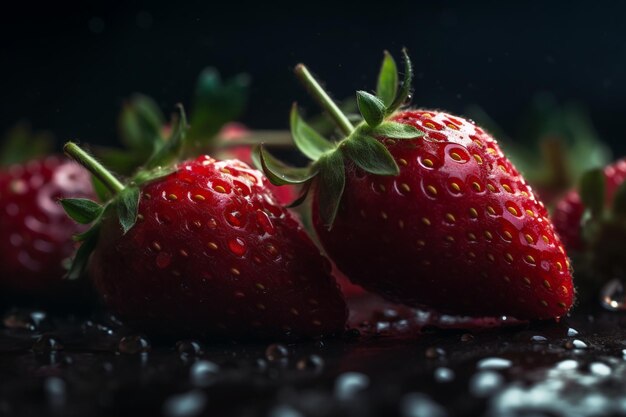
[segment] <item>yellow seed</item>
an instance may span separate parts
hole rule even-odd
[[[205,197],[199,194],[197,194],[193,196],[193,199],[197,201],[205,201]]]
[[[437,195],[437,190],[434,186],[430,185],[429,184],[426,188],[429,194],[434,195],[432,196]]]
[[[422,160],[423,164],[423,165],[430,168],[434,166],[434,165],[433,161],[427,158]]]
[[[429,127],[427,128],[435,129],[435,125],[434,124],[430,122],[426,122],[425,124],[424,122],[424,126]]]
[[[482,189],[479,183],[478,182],[474,182],[473,181],[472,186],[476,191],[480,192]]]
[[[397,160],[399,165],[403,166],[407,166],[408,164],[406,160],[402,158],[400,158]]]
[[[508,240],[512,240],[512,236],[510,232],[506,230],[503,233],[506,239]]]
[[[138,220],[140,221],[144,220],[144,216],[142,214],[138,214],[137,217]]]
[[[566,266],[569,270],[570,266],[570,262],[567,258],[566,260]]]
[[[179,252],[181,256],[186,257],[188,257],[188,253],[183,249],[182,248]]]
[[[504,172],[506,173],[507,171],[506,169],[503,165],[499,165],[499,169]]]
[[[398,223],[399,228],[402,229],[404,228],[404,222],[403,220],[399,220]]]
[[[456,220],[455,216],[451,213],[446,213],[445,217],[448,222],[454,223]]]
[[[174,201],[178,199],[178,197],[174,194],[169,194],[167,197],[169,200]]]
[[[230,269],[231,273],[234,275],[240,275],[240,271],[236,268],[235,269],[234,267]]]
[[[226,193],[226,189],[223,186],[219,185],[214,187],[215,190],[221,193]]]
[[[410,192],[410,190],[411,190],[409,185],[405,183],[401,183],[403,184],[400,184],[400,188],[404,191],[406,192]]]
[[[489,154],[493,154],[492,155],[497,153],[495,149],[493,148],[488,148],[487,151]]]
[[[431,222],[428,218],[424,217],[420,220],[422,220],[422,223],[428,226],[432,225],[431,224]]]
[[[293,308],[289,311],[293,314],[297,316],[298,314],[299,316],[299,311],[297,309]]]
[[[388,217],[387,213],[383,211],[382,210],[380,214],[382,219],[386,220]]]
[[[461,161],[462,159],[462,158],[458,153],[454,152],[453,151],[450,155],[453,160],[457,161]]]
[[[264,285],[260,283],[256,283],[255,286],[260,290],[265,290],[265,286]]]
[[[506,282],[510,282],[510,278],[509,277],[505,275],[503,278]]]
[[[321,326],[322,322],[321,324],[321,321],[317,320],[313,320],[312,323],[316,326]]]
[[[450,185],[450,186],[454,191],[459,192],[461,191],[461,189],[459,185],[457,183],[453,182]]]
[[[210,249],[214,250],[218,249],[218,245],[217,244],[213,242],[209,242],[207,245]]]
[[[224,167],[219,170],[223,173],[230,174],[231,174],[231,171],[228,169]]]
[[[143,194],[143,196],[147,199],[151,199],[151,194],[147,193]]]
[[[556,265],[558,270],[561,271],[563,270],[563,266],[562,266],[561,262],[558,262],[557,260]]]
[[[476,258],[476,254],[474,252],[470,251],[469,253],[468,251],[468,256],[472,258]]]
[[[492,240],[493,236],[491,232],[487,231],[485,231],[484,234],[486,239],[488,240]]]
[[[482,148],[483,147],[483,143],[477,139],[474,139],[473,142],[477,145]]]
[[[379,188],[381,192],[385,192],[386,190],[386,188],[384,184],[379,184],[378,187]]]
[[[447,127],[454,130],[459,130],[459,128],[455,125],[451,123],[449,123],[448,122]]]
[[[502,184],[503,189],[509,193],[512,193],[512,190],[510,186],[506,184]]]
[[[160,251],[162,249],[159,243],[155,241],[155,242],[152,243],[152,247],[157,251]]]
[[[488,257],[489,261],[494,262],[495,260],[495,258],[493,254],[487,254],[487,259]]]
[[[193,221],[192,223],[196,228],[200,228],[202,225],[200,221],[196,220],[197,221]]]
[[[512,215],[517,216],[518,216],[518,212],[514,207],[510,206],[508,206],[507,208],[507,212],[508,210]]]
[[[530,215],[528,216],[534,217],[535,215],[535,214],[532,210],[528,209],[527,209],[525,211],[527,215]]]
[[[548,280],[544,280],[543,283],[544,286],[549,289],[550,287],[551,289],[551,285],[549,281]]]
[[[496,188],[491,184],[487,184],[487,189],[488,187],[489,191],[494,192],[496,192]]]
[[[550,242],[549,238],[545,235],[542,235],[542,240],[547,244],[551,243]]]
[[[482,158],[477,154],[474,154],[473,157],[474,157],[478,164],[482,164],[483,162]]]
[[[532,236],[528,234],[525,234],[524,236],[526,240],[529,244],[533,244],[534,242],[534,240]]]
[[[449,235],[445,237],[445,240],[452,243],[453,242],[455,241],[454,237]]]
[[[525,191],[521,191],[521,193],[523,196],[528,198],[529,196],[529,194]]]
[[[567,287],[563,286],[561,286],[561,290],[563,293],[563,294],[567,295],[569,291],[568,291]]]
[[[541,304],[545,307],[549,306],[548,305],[548,304],[545,300],[541,300]]]
[[[566,308],[566,304],[563,302],[558,302],[558,305],[562,308]]]
[[[526,255],[525,259],[526,259],[527,262],[531,264],[535,264],[536,262],[533,256],[531,255]]]
[[[260,310],[264,311],[266,308],[264,304],[259,303],[259,304],[256,305],[256,307]]]
[[[476,235],[475,234],[470,232],[470,233],[467,234],[468,238],[468,240],[472,241],[476,241],[477,239]]]
[[[475,208],[471,208],[469,209],[470,217],[472,218],[476,218],[478,217],[478,213],[476,209]]]
[[[487,206],[487,209],[486,209],[489,214],[494,215],[496,214],[495,209],[491,206]]]
[[[432,114],[428,113],[422,113],[422,117],[432,118]]]
[[[528,285],[532,284],[531,283],[530,279],[526,277],[523,277],[523,281]]]
[[[424,240],[417,240],[416,244],[420,247],[424,247],[426,243]]]
[[[505,256],[505,260],[510,263],[512,263],[514,259],[512,255],[510,253],[506,253]]]

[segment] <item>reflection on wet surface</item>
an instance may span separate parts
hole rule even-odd
[[[134,413],[173,416],[226,415],[287,417],[348,415],[353,416],[399,415],[404,417],[470,415],[497,416],[527,416],[613,415],[626,413],[626,316],[601,310],[590,316],[580,313],[557,322],[525,323],[503,318],[486,320],[462,319],[385,304],[366,296],[353,302],[361,313],[351,316],[351,329],[340,338],[296,343],[237,344],[204,340],[158,341],[124,327],[116,318],[100,312],[82,318],[30,310],[9,310],[4,313],[0,337],[0,415],[125,415]]]

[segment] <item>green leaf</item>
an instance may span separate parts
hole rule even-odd
[[[359,110],[367,124],[372,127],[378,126],[383,121],[386,109],[385,105],[382,100],[375,96],[364,91],[357,91],[357,102]]]
[[[313,167],[302,168],[290,167],[280,161],[267,152],[262,145],[255,147],[253,154],[257,154],[254,159],[259,165],[259,169],[263,171],[272,184],[276,185],[297,184],[305,183],[317,175],[318,171]]]
[[[140,170],[133,178],[132,182],[137,185],[140,185],[166,176],[176,171],[176,166],[168,166],[166,167],[159,167],[149,170]]]
[[[613,206],[613,213],[618,219],[626,220],[626,180],[618,186],[614,195]]]
[[[399,168],[394,159],[386,147],[380,142],[373,137],[362,135],[358,135],[342,142],[341,149],[345,156],[351,160],[359,167],[367,172],[378,175],[386,175],[395,176],[399,174]]]
[[[342,151],[337,151],[323,155],[318,162],[319,168],[319,175],[317,184],[319,199],[319,213],[325,225],[329,231],[331,229],[337,214],[345,186],[345,169]]]
[[[589,210],[594,218],[601,215],[603,211],[605,202],[605,191],[606,187],[603,169],[597,168],[588,171],[582,175],[579,187],[579,192],[581,199],[587,210]]]
[[[423,136],[424,132],[411,125],[401,123],[397,122],[387,121],[372,129],[367,131],[370,135],[385,137],[395,139],[415,139]]]
[[[238,118],[245,108],[250,80],[249,76],[245,74],[240,74],[224,82],[215,68],[207,68],[200,74],[197,84],[190,120],[191,127],[189,133],[190,143],[198,149],[205,149],[210,147],[216,135],[225,124]]]
[[[71,280],[75,280],[79,278],[83,275],[88,263],[91,254],[95,248],[98,240],[99,230],[99,225],[96,225],[87,232],[83,234],[84,238],[73,259],[65,278]]]
[[[302,119],[298,113],[297,106],[294,102],[291,110],[290,119],[291,131],[295,144],[302,153],[310,159],[314,161],[318,160],[320,156],[329,151],[334,149],[334,145],[319,134]]]
[[[172,125],[173,125],[171,136],[164,145],[157,150],[145,165],[146,169],[152,169],[158,167],[170,165],[171,163],[179,158],[184,147],[188,125],[185,111],[181,103],[177,105],[178,115],[173,117]]]
[[[379,97],[386,106],[390,106],[393,102],[396,96],[398,88],[398,73],[395,61],[388,51],[384,51],[384,56],[378,77],[376,93],[376,96]]]
[[[145,158],[165,141],[162,134],[165,121],[164,116],[159,107],[153,99],[145,95],[137,94],[131,98],[129,102],[125,103],[118,119],[118,128],[121,140],[130,150],[143,152]]]
[[[137,220],[139,201],[140,193],[139,188],[135,186],[123,188],[116,198],[116,208],[120,224],[122,227],[124,235],[133,227]]]
[[[91,179],[94,190],[100,202],[106,202],[112,197],[111,193],[101,180],[99,180],[96,176],[92,175]]]
[[[402,84],[398,93],[392,103],[388,107],[386,113],[388,115],[392,113],[401,106],[405,105],[410,95],[411,86],[413,75],[412,63],[411,62],[406,49],[404,47],[402,51],[404,62],[404,76]]]
[[[68,216],[77,222],[83,224],[89,224],[96,220],[103,212],[103,207],[98,203],[89,199],[77,198],[60,199],[61,204]]]

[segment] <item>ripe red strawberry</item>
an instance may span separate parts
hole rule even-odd
[[[343,330],[346,318],[345,301],[330,274],[330,265],[288,211],[281,206],[269,190],[261,173],[238,161],[216,161],[206,155],[177,165],[171,173],[142,182],[143,172],[125,187],[112,177],[103,179],[118,196],[105,208],[83,201],[64,201],[69,213],[73,212],[96,221],[81,248],[94,249],[88,270],[98,291],[111,310],[133,325],[149,332],[171,336],[218,336],[230,338],[318,337]],[[96,173],[106,172],[73,144],[67,144],[66,150]],[[78,268],[85,259],[85,252],[77,256]]]
[[[473,123],[440,111],[420,110],[394,111],[405,101],[408,94],[411,70],[408,58],[403,87],[397,95],[395,64],[387,55],[379,80],[378,97],[361,91],[356,95],[365,121],[355,128],[339,113],[304,67],[298,65],[297,72],[334,117],[347,138],[336,144],[330,143],[307,127],[293,114],[291,122],[298,125],[294,139],[299,148],[315,162],[306,170],[282,169],[269,155],[261,151],[261,161],[269,178],[277,183],[288,180],[313,185],[313,221],[320,239],[331,258],[351,280],[394,301],[414,306],[426,305],[446,312],[479,316],[509,315],[522,319],[543,319],[565,315],[572,304],[574,295],[568,259],[543,206],[519,173],[503,154],[493,138]]]
[[[562,240],[565,247],[569,250],[580,252],[584,250],[586,246],[581,234],[582,229],[581,224],[585,210],[585,206],[581,200],[578,190],[572,190],[563,197],[557,204],[552,217],[555,228]],[[622,159],[608,166],[603,170],[605,181],[606,192],[604,197],[606,205],[613,204],[614,195],[620,185],[626,178],[626,159]]]
[[[65,215],[58,200],[63,197],[93,197],[94,193],[89,175],[76,164],[56,156],[34,157],[47,148],[50,141],[46,134],[34,134],[23,126],[18,126],[6,137],[1,154],[3,162],[13,162],[26,158],[27,162],[13,163],[0,170],[0,267],[2,274],[0,281],[0,293],[50,299],[59,296],[70,286],[62,280],[66,271],[62,262],[70,257],[74,251],[72,236],[82,230]]]

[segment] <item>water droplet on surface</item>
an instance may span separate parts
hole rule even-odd
[[[579,334],[579,333],[576,329],[572,328],[568,328],[567,335],[569,337],[573,337]]]
[[[470,392],[477,397],[485,397],[490,395],[499,390],[505,380],[500,374],[494,371],[481,371],[472,376],[469,385]]]
[[[270,410],[269,417],[305,417],[302,413],[295,409],[289,406],[285,405],[279,405]]]
[[[367,375],[357,372],[347,372],[338,376],[335,382],[334,392],[336,397],[341,400],[348,400],[353,398],[360,392],[368,388],[370,383],[370,379]]]
[[[237,256],[241,256],[245,254],[246,250],[245,242],[241,239],[240,238],[236,238],[228,241],[228,246],[230,251]]]
[[[308,371],[319,372],[323,369],[324,365],[324,360],[318,355],[313,354],[299,360],[296,365],[296,368],[301,371]]]
[[[612,372],[611,368],[607,365],[603,363],[599,362],[595,362],[591,364],[590,364],[589,368],[591,372],[592,373],[599,376],[609,376]]]
[[[574,340],[565,342],[564,347],[567,349],[587,349],[588,345],[584,342],[582,340],[576,339]]]
[[[47,334],[42,334],[34,343],[32,349],[35,352],[40,353],[56,351],[59,351],[63,349],[63,346],[60,340],[52,336]]]
[[[266,348],[265,352],[265,356],[269,362],[274,362],[287,359],[289,355],[289,351],[284,345],[280,344],[271,344]]]
[[[45,379],[43,386],[46,398],[49,404],[54,407],[58,407],[63,405],[66,401],[66,384],[64,380],[58,377],[49,377]]]
[[[601,292],[601,305],[608,310],[615,311],[626,310],[626,293],[622,281],[619,279],[613,279],[603,286]]]
[[[203,351],[201,344],[195,340],[181,340],[176,343],[176,349],[180,356],[193,356],[202,355]]]
[[[200,390],[193,390],[186,393],[175,395],[168,398],[163,405],[163,412],[166,417],[194,417],[200,415],[205,410],[208,400],[206,394]]]
[[[201,360],[196,362],[191,366],[190,371],[190,377],[192,384],[202,387],[206,387],[212,382],[219,371],[219,366],[213,362],[205,360]]]
[[[131,335],[123,337],[119,342],[118,345],[118,350],[120,353],[129,354],[146,353],[151,350],[151,345],[149,341],[145,336],[141,335]]]
[[[577,369],[579,365],[577,361],[575,360],[569,359],[559,362],[555,367],[556,369],[563,370],[572,370]]]
[[[436,347],[430,347],[426,349],[425,353],[425,357],[429,359],[434,359],[443,357],[447,354],[446,353],[442,348]]]
[[[477,362],[477,369],[484,370],[493,370],[506,369],[512,367],[512,361],[502,358],[494,357],[489,358],[485,358]]]
[[[548,339],[546,337],[539,335],[535,335],[530,338],[530,339],[532,343],[541,344],[547,343]]]
[[[453,381],[455,377],[455,373],[452,369],[444,367],[440,367],[434,370],[434,378],[436,382],[443,383],[449,382]]]
[[[446,417],[448,414],[443,406],[437,403],[427,395],[422,393],[410,393],[403,397],[400,404],[400,415],[403,417]]]
[[[44,311],[30,311],[32,312],[24,311],[12,311],[5,314],[3,318],[3,323],[6,328],[13,329],[36,330],[45,327],[50,327],[47,315]]]

